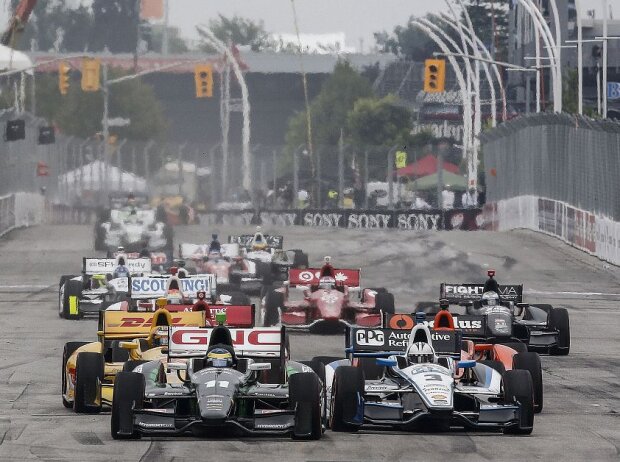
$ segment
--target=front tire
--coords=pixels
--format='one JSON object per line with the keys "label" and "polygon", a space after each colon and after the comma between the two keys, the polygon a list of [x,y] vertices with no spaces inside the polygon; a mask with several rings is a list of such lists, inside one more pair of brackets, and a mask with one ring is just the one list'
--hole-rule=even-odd
{"label": "front tire", "polygon": [[79,309],[79,299],[81,298],[82,288],[82,281],[70,280],[65,281],[64,288],[60,288],[61,296],[61,305],[59,313],[62,318],[69,319],[80,319],[82,316]]}
{"label": "front tire", "polygon": [[145,378],[142,374],[131,372],[119,372],[115,379],[111,419],[111,432],[113,439],[139,439],[141,434],[134,429],[133,420],[133,408],[143,408],[145,382]]}
{"label": "front tire", "polygon": [[521,370],[512,370],[506,372],[503,378],[504,396],[504,402],[508,404],[520,404],[520,421],[516,424],[504,429],[504,433],[509,434],[531,434],[533,429],[534,415],[533,384],[529,371]]}
{"label": "front tire", "polygon": [[553,308],[549,315],[549,327],[558,331],[558,337],[557,346],[550,348],[550,355],[562,355],[560,356],[568,355],[570,350],[570,325],[568,311],[564,308]]}
{"label": "front tire", "polygon": [[323,414],[321,411],[321,384],[318,375],[314,372],[302,372],[291,375],[289,379],[289,399],[291,407],[295,409],[295,424],[292,436],[293,439],[318,440],[322,434],[322,426]]}
{"label": "front tire", "polygon": [[340,366],[335,370],[334,383],[332,389],[331,416],[331,430],[337,432],[357,432],[363,422],[356,423],[352,421],[358,413],[359,409],[363,404],[361,402],[364,389],[364,382],[363,371],[359,368],[348,366]]}
{"label": "front tire", "polygon": [[375,297],[375,303],[376,309],[388,314],[395,314],[395,308],[394,295],[388,292],[378,292]]}
{"label": "front tire", "polygon": [[101,412],[100,387],[104,377],[104,359],[102,354],[93,352],[83,352],[78,354],[76,362],[76,376],[75,391],[73,407],[76,413],[83,413],[92,414]]}
{"label": "front tire", "polygon": [[63,349],[62,363],[61,380],[61,387],[62,403],[65,408],[72,408],[73,404],[65,399],[65,396],[67,392],[67,381],[66,368],[67,362],[70,356],[79,348],[87,344],[89,342],[67,342]]}
{"label": "front tire", "polygon": [[540,413],[543,408],[543,381],[541,364],[539,354],[532,352],[528,352],[524,353],[519,353],[513,356],[513,369],[529,370],[532,380],[533,386],[534,410],[535,413]]}

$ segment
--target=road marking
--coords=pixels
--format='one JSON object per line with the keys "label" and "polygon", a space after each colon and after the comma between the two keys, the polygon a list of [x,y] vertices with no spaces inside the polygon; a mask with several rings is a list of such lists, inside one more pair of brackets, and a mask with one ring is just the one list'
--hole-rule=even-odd
{"label": "road marking", "polygon": [[43,285],[45,284],[35,285],[22,284],[12,285],[0,285],[0,292],[15,291],[28,291],[41,290],[46,289],[52,286],[51,284]]}
{"label": "road marking", "polygon": [[587,297],[588,296],[601,296],[620,297],[620,293],[614,293],[592,292],[584,292],[562,291],[542,291],[527,289],[529,290],[525,290],[525,294],[538,295],[570,295]]}

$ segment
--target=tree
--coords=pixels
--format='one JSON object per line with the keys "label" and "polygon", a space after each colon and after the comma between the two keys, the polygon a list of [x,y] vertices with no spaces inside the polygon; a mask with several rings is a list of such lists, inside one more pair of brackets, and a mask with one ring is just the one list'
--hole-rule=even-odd
{"label": "tree", "polygon": [[113,53],[126,53],[135,51],[137,44],[137,32],[139,21],[139,8],[140,2],[136,0],[93,0],[92,4],[93,18],[94,22],[90,44],[91,51],[101,51],[106,48]]}
{"label": "tree", "polygon": [[[15,45],[22,50],[31,49],[45,51],[78,52],[83,51],[88,44],[93,24],[93,17],[91,11],[86,6],[80,5],[75,8],[70,8],[65,0],[52,0],[45,2],[38,2],[19,42]],[[13,11],[20,0],[12,0],[11,5]]]}
{"label": "tree", "polygon": [[[220,40],[226,43],[230,40],[233,44],[244,46],[250,46],[253,51],[261,51],[267,48],[272,48],[272,42],[269,34],[265,31],[263,21],[257,23],[249,19],[246,19],[236,15],[231,18],[227,18],[219,13],[219,18],[210,20],[207,28]],[[198,26],[197,30],[201,38],[200,49],[206,52],[211,53],[215,51],[208,39],[203,26]]]}
{"label": "tree", "polygon": [[509,0],[466,0],[466,7],[477,35],[497,59],[502,60],[506,60],[507,55],[508,33]]}
{"label": "tree", "polygon": [[[37,76],[37,100],[38,114],[58,126],[63,133],[84,138],[88,138],[102,131],[103,98],[100,92],[94,93],[83,93],[77,79],[72,80],[69,92],[66,96],[61,96],[58,91],[57,84],[57,77],[53,75]],[[142,82],[138,79],[134,79],[110,87],[110,117],[121,117],[131,119],[131,123],[126,127],[113,128],[112,133],[122,138],[126,138],[134,140],[161,139],[165,136],[166,125],[162,108],[151,86]],[[110,79],[120,77],[123,73],[113,69],[110,72]]]}
{"label": "tree", "polygon": [[348,126],[352,142],[359,146],[390,146],[396,144],[406,144],[412,125],[412,115],[409,109],[397,104],[396,99],[392,94],[380,99],[374,97],[357,99],[353,108],[348,114]]}

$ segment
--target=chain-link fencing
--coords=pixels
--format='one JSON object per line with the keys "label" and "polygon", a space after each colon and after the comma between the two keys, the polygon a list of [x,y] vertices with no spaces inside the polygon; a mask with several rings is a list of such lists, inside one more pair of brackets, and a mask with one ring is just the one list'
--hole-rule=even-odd
{"label": "chain-link fencing", "polygon": [[521,196],[536,196],[564,202],[584,210],[609,217],[616,220],[620,218],[620,124],[612,121],[597,120],[563,114],[534,114],[508,122],[482,136],[488,203]]}

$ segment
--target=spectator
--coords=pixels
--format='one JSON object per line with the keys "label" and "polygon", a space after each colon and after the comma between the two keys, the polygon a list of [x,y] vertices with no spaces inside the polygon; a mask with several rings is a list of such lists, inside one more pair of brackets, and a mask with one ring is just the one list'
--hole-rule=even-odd
{"label": "spectator", "polygon": [[474,208],[478,206],[478,196],[477,192],[475,188],[470,188],[469,190],[462,194],[462,204],[464,208]]}
{"label": "spectator", "polygon": [[454,207],[455,193],[448,188],[450,187],[446,187],[442,192],[442,208],[445,209],[451,209]]}
{"label": "spectator", "polygon": [[426,201],[422,198],[420,193],[414,192],[414,198],[411,204],[411,209],[419,210],[430,209],[431,205]]}

